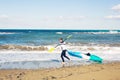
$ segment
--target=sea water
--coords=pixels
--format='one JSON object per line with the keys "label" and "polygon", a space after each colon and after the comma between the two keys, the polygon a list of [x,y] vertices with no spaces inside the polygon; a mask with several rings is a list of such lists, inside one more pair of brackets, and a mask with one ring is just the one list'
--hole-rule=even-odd
{"label": "sea water", "polygon": [[[60,67],[61,65],[61,60],[60,56],[61,50],[57,48],[54,52],[50,53],[49,54],[48,50],[50,47],[54,47],[60,41],[58,41],[61,37],[65,39],[67,36],[72,35],[72,37],[67,40],[66,39],[68,51],[69,50],[75,51],[79,51],[85,53],[89,52],[93,54],[97,55],[100,57],[102,57],[105,62],[120,61],[120,30],[14,30],[7,30],[3,29],[5,30],[0,30],[0,69],[36,69],[43,68]],[[92,62],[82,59],[73,57],[68,55],[71,59],[72,65],[79,65],[88,64],[92,63]]]}

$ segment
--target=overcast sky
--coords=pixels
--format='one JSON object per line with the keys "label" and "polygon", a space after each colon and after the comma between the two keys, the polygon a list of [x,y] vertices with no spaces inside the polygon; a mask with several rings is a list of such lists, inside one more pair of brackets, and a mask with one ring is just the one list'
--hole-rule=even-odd
{"label": "overcast sky", "polygon": [[120,29],[120,0],[0,0],[0,29]]}

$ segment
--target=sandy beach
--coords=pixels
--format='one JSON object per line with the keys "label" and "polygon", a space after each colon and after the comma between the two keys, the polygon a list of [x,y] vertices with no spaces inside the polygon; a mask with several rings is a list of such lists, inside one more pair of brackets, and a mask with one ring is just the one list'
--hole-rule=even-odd
{"label": "sandy beach", "polygon": [[21,70],[23,69],[17,70],[13,69],[9,70],[0,70],[0,80],[120,80],[120,63],[118,62],[114,63],[100,64],[93,64],[89,65],[77,66],[66,67],[58,68],[45,69],[41,69],[31,70],[33,69],[27,70]]}
{"label": "sandy beach", "polygon": [[[120,36],[120,30],[68,30],[0,30],[0,80],[120,80]],[[61,48],[57,48],[52,52],[47,51],[58,44],[59,42],[58,40],[61,36],[65,39],[71,35],[73,36],[66,41],[67,42],[66,47],[69,52],[66,54],[71,60],[72,61],[65,60],[67,64],[63,67],[62,68],[60,55],[61,51]],[[90,53],[99,57],[103,60],[103,64],[99,64],[92,62],[91,57],[87,57],[82,54],[87,54],[85,53]],[[70,51],[77,52],[83,57],[74,56],[69,54]]]}

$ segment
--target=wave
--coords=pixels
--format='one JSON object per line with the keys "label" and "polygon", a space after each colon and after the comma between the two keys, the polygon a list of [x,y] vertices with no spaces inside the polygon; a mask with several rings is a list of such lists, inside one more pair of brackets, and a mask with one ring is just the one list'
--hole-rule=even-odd
{"label": "wave", "polygon": [[[112,50],[114,48],[118,50],[119,49],[120,51],[119,46],[120,48],[120,44],[100,44],[90,43],[92,44],[84,43],[67,43],[66,47],[68,48],[66,49],[72,50],[76,50],[85,51],[89,50],[93,51],[98,50]],[[0,45],[0,50],[5,50],[20,51],[47,51],[52,47],[57,46],[55,44],[47,45],[36,46],[24,45],[17,45],[9,44],[7,45]],[[54,50],[57,51],[61,51],[59,47],[58,47]]]}
{"label": "wave", "polygon": [[73,32],[73,34],[79,34],[83,33],[94,34],[120,34],[120,31],[116,30],[110,30],[108,31],[104,31],[92,32],[93,31],[89,32]]}
{"label": "wave", "polygon": [[1,35],[6,34],[15,34],[17,33],[11,32],[0,32]]}
{"label": "wave", "polygon": [[120,32],[116,30],[111,30],[108,32],[89,32],[87,33],[96,34],[120,34]]}
{"label": "wave", "polygon": [[110,30],[109,33],[113,34],[117,34],[120,33],[119,31],[114,30]]}
{"label": "wave", "polygon": [[63,32],[56,32],[56,34],[63,34]]}
{"label": "wave", "polygon": [[90,43],[92,44],[86,43],[69,43],[67,47],[67,49],[77,51],[86,51],[84,52],[91,51],[109,51],[113,50],[114,51],[118,51],[119,53],[120,49],[119,46],[120,48],[120,44],[100,44]]}
{"label": "wave", "polygon": [[48,48],[44,46],[29,46],[17,45],[1,45],[0,48],[0,50],[17,50],[30,51],[41,51],[48,50]]}

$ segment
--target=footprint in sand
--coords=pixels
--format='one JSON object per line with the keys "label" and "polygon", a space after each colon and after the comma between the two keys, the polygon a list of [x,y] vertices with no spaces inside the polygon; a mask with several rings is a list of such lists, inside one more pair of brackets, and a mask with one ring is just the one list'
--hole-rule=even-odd
{"label": "footprint in sand", "polygon": [[25,72],[20,72],[22,73],[17,74],[16,78],[20,80],[22,80],[22,79],[25,74]]}
{"label": "footprint in sand", "polygon": [[6,75],[5,78],[11,80],[12,80],[13,76],[9,74],[10,75]]}

